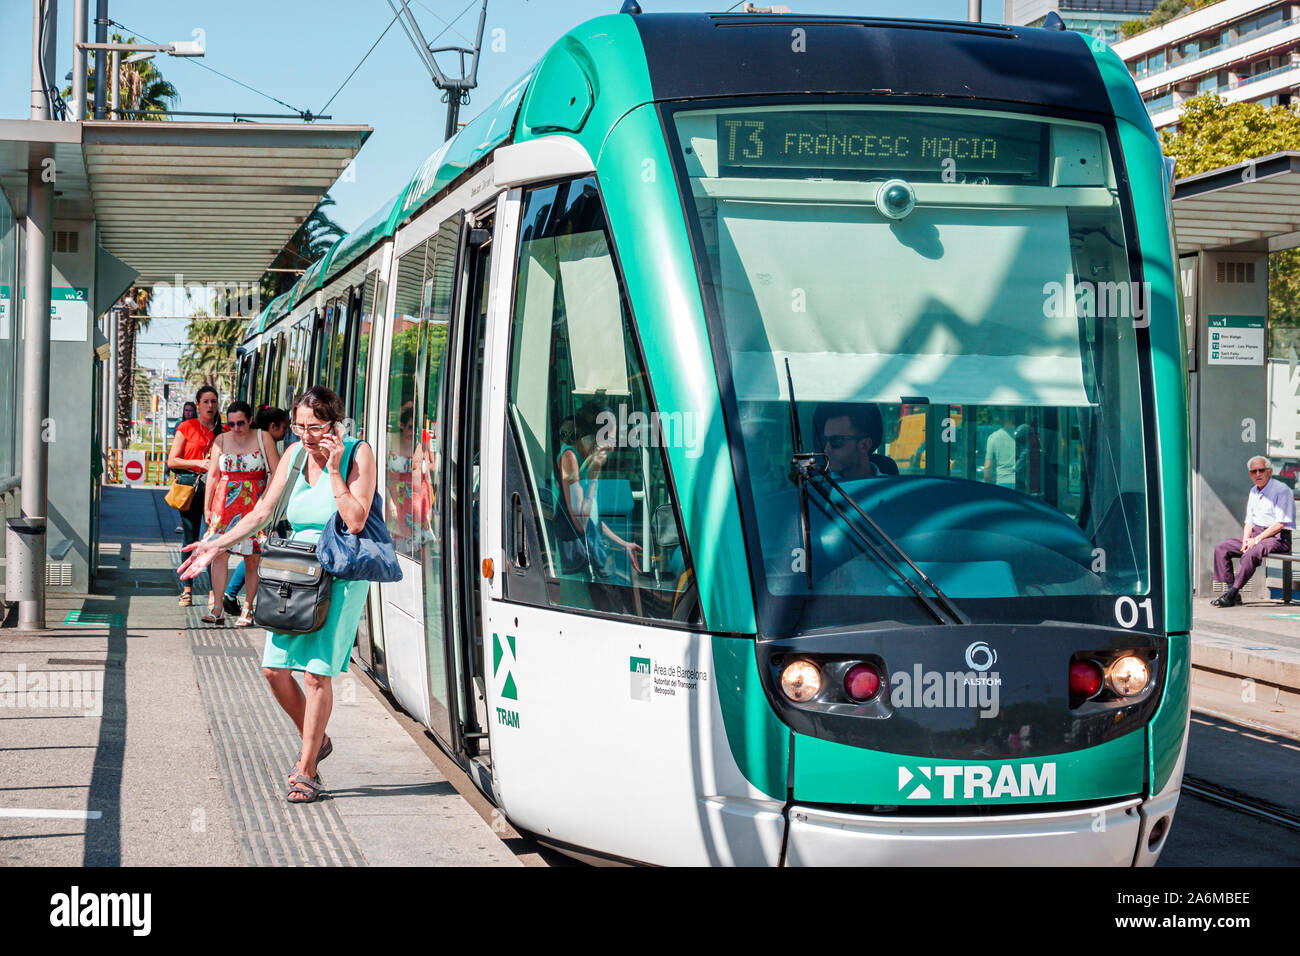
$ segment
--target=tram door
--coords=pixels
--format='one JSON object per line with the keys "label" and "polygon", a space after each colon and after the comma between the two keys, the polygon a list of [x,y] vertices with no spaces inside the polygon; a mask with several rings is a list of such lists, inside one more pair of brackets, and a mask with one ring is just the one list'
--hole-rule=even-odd
{"label": "tram door", "polygon": [[451,458],[445,471],[448,531],[448,621],[452,630],[449,688],[456,702],[453,746],[466,756],[488,762],[486,694],[482,664],[484,658],[480,587],[481,583],[479,536],[482,508],[480,498],[482,459],[480,447],[484,358],[484,335],[486,326],[493,217],[487,211],[467,218],[462,234],[457,287],[460,292],[456,363],[451,384],[452,428],[447,446]]}

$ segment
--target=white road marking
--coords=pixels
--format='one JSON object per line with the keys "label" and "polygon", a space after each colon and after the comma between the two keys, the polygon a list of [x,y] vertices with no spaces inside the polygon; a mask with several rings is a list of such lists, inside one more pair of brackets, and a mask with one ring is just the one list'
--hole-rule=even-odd
{"label": "white road marking", "polygon": [[100,819],[102,815],[101,811],[95,810],[68,810],[17,808],[0,808],[0,817],[44,818],[63,819],[80,819],[91,820]]}

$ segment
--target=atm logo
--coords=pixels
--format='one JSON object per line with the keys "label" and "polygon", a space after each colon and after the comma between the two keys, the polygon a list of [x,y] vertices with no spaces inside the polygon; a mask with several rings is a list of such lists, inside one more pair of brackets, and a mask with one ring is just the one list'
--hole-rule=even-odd
{"label": "atm logo", "polygon": [[630,681],[630,695],[632,700],[650,701],[652,694],[652,663],[650,658],[629,657]]}
{"label": "atm logo", "polygon": [[898,791],[908,800],[928,800],[940,796],[944,799],[988,799],[1054,796],[1056,792],[1056,762],[1048,762],[1038,766],[1027,763],[1016,766],[1007,764],[996,768],[986,765],[919,766],[910,769],[901,765],[898,769]]}

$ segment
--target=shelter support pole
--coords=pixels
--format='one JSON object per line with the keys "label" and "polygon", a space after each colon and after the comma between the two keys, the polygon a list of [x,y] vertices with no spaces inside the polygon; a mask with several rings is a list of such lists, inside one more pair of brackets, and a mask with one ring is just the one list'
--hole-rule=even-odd
{"label": "shelter support pole", "polygon": [[51,269],[54,185],[45,160],[51,158],[52,150],[32,148],[29,158],[25,247],[25,284],[23,352],[24,379],[21,436],[21,517],[10,520],[7,532],[8,575],[6,585],[9,598],[19,602],[18,628],[28,630],[43,629],[45,622],[46,527],[48,482],[48,446],[45,440],[49,414],[51,308]]}
{"label": "shelter support pole", "polygon": [[[101,120],[105,118],[105,108],[107,89],[104,79],[108,71],[108,60],[107,51],[100,49],[95,51],[95,70],[96,80],[94,96],[94,119]],[[97,0],[97,13],[95,23],[95,43],[108,43],[108,0]]]}
{"label": "shelter support pole", "polygon": [[87,97],[87,56],[85,50],[74,45],[86,41],[87,20],[89,9],[89,0],[74,0],[74,40],[72,94],[72,119],[78,122],[86,117]]}

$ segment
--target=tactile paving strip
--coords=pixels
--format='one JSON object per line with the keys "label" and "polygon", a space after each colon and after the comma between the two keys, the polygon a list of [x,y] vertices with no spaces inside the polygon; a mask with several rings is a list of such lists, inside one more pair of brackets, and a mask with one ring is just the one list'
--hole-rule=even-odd
{"label": "tactile paving strip", "polygon": [[[295,727],[274,699],[262,673],[260,644],[265,632],[251,627],[245,631],[199,623],[202,608],[187,609],[187,634],[225,788],[244,861],[250,865],[365,865],[365,859],[331,800],[293,806],[286,803],[286,777],[296,758],[299,737]],[[328,789],[328,777],[324,772],[321,777]]]}

